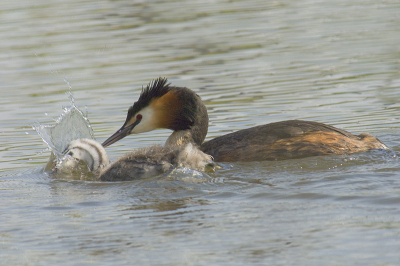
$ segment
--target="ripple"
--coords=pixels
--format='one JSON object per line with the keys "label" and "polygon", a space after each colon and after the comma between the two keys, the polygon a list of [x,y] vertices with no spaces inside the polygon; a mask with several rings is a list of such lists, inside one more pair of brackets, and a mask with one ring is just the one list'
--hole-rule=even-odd
{"label": "ripple", "polygon": [[[400,150],[398,114],[399,90],[399,29],[398,4],[393,1],[294,1],[274,2],[258,1],[97,1],[50,1],[5,1],[0,8],[1,84],[0,199],[0,261],[6,265],[54,264],[95,265],[332,265],[381,264],[394,265],[398,264],[399,208],[400,183],[398,155]],[[59,180],[49,177],[41,171],[48,157],[41,139],[30,128],[34,122],[53,124],[63,106],[69,106],[67,92],[71,86],[77,106],[87,106],[88,117],[99,140],[103,140],[122,126],[127,108],[136,101],[143,85],[160,76],[167,77],[173,85],[190,87],[203,98],[208,108],[210,121],[208,139],[246,127],[290,119],[304,119],[326,123],[357,133],[371,132],[393,149],[389,152],[378,151],[342,156],[329,156],[284,161],[223,164],[214,172],[203,174],[181,170],[169,175],[133,181],[111,183],[80,180]],[[164,143],[171,131],[161,130],[129,137],[107,149],[111,158],[116,158],[135,148]]]}

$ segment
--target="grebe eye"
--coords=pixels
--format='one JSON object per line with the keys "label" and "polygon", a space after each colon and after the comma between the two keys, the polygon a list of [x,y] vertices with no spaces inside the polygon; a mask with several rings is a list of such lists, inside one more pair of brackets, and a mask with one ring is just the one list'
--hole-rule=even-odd
{"label": "grebe eye", "polygon": [[139,113],[136,117],[137,120],[141,120],[142,119],[142,115],[140,114]]}

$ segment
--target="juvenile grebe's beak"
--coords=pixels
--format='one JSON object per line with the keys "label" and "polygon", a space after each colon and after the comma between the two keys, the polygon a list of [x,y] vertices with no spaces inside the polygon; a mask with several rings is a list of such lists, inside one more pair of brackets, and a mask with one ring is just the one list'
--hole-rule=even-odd
{"label": "juvenile grebe's beak", "polygon": [[134,123],[127,126],[126,127],[126,123],[115,133],[105,141],[102,144],[103,147],[106,147],[114,143],[130,134],[133,128],[138,124],[139,124],[140,120],[136,120]]}

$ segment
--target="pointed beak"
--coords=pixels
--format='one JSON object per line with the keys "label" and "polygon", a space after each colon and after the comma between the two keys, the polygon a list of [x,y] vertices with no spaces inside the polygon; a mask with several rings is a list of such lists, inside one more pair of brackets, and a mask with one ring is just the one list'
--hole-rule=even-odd
{"label": "pointed beak", "polygon": [[138,124],[139,124],[140,120],[136,120],[133,124],[126,126],[125,124],[115,133],[105,141],[102,144],[103,147],[106,147],[129,135],[133,128]]}

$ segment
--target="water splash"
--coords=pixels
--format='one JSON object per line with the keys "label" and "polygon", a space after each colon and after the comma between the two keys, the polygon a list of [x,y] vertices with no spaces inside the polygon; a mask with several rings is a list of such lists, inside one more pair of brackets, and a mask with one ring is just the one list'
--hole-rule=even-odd
{"label": "water splash", "polygon": [[47,145],[51,151],[56,157],[56,159],[61,160],[64,155],[63,153],[71,141],[76,139],[83,138],[95,139],[93,131],[89,121],[83,113],[74,103],[74,101],[71,94],[71,106],[63,108],[63,112],[60,116],[56,121],[55,125],[43,125],[39,123],[34,124],[32,129],[36,130],[43,140]]}

